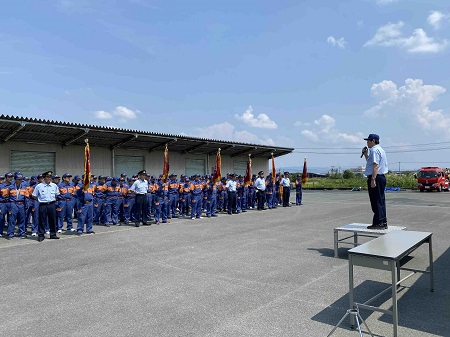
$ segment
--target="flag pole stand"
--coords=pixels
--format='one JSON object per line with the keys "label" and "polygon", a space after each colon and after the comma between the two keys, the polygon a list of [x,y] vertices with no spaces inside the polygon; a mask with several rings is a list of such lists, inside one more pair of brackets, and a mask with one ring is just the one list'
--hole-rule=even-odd
{"label": "flag pole stand", "polygon": [[357,328],[360,335],[360,337],[363,337],[363,333],[361,329],[360,320],[365,326],[367,330],[372,337],[374,336],[366,323],[362,318],[359,312],[359,310],[357,306],[356,309],[348,309],[344,315],[341,319],[333,329],[326,337],[330,337],[344,320],[348,315],[353,316],[353,318],[356,322],[357,324]]}

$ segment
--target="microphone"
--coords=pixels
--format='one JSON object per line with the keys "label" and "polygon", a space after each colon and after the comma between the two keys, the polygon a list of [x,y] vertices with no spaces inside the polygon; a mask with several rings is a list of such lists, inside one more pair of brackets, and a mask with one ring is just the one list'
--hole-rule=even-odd
{"label": "microphone", "polygon": [[362,158],[368,149],[366,145],[362,150],[362,152],[360,158]]}

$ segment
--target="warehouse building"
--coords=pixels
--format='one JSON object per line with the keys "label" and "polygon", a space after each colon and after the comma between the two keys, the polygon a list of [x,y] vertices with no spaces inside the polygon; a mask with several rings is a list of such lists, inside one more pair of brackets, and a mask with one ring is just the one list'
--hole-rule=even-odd
{"label": "warehouse building", "polygon": [[251,154],[253,174],[263,169],[268,173],[271,154],[277,157],[291,153],[294,148],[289,148],[198,138],[181,135],[174,135],[115,128],[1,115],[0,120],[0,174],[11,171],[20,171],[27,176],[35,175],[50,170],[61,175],[67,172],[73,175],[83,173],[85,139],[89,140],[91,156],[91,170],[93,174],[114,176],[123,173],[131,175],[143,169],[154,175],[162,174],[165,144],[168,144],[170,171],[179,175],[183,173],[189,176],[195,174],[211,174],[216,163],[216,151],[221,148],[222,166],[222,173],[231,172],[244,175],[246,170],[248,155]]}

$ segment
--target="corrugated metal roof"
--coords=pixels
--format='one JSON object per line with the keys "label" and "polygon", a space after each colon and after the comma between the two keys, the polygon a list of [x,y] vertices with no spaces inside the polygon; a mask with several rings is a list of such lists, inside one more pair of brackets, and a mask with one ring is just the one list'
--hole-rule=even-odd
{"label": "corrugated metal roof", "polygon": [[268,159],[273,151],[275,157],[291,153],[294,148],[289,148],[274,146],[209,139],[182,135],[166,134],[134,130],[74,123],[10,116],[1,114],[0,119],[0,142],[4,143],[8,141],[43,143],[56,143],[62,146],[75,145],[84,145],[87,137],[91,146],[114,148],[121,147],[153,151],[162,150],[167,142],[170,150],[184,154],[188,153],[203,154],[213,154],[221,147],[221,154],[233,156],[246,156],[250,154],[254,157],[266,156]]}

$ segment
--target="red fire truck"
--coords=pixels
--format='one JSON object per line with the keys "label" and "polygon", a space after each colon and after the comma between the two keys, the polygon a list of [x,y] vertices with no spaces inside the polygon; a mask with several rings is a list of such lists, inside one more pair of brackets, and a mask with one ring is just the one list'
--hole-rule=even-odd
{"label": "red fire truck", "polygon": [[442,168],[436,167],[422,167],[418,174],[418,189],[422,192],[426,190],[429,191],[435,190],[440,192],[441,190],[449,191],[449,181],[445,172]]}

